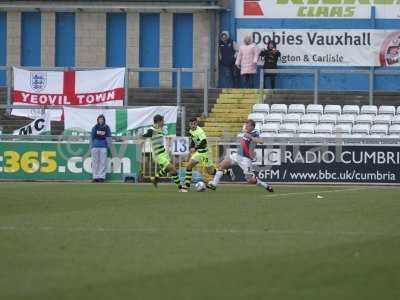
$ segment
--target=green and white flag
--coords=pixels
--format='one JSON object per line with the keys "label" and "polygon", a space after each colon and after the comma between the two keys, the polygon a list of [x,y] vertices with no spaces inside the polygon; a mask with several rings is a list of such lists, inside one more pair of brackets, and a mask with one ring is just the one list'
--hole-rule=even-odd
{"label": "green and white flag", "polygon": [[102,114],[106,118],[106,123],[110,128],[113,135],[121,136],[124,135],[132,135],[134,136],[142,133],[153,124],[153,117],[157,114],[164,116],[164,123],[168,131],[168,135],[171,136],[176,135],[177,111],[177,106],[150,106],[152,107],[134,108],[128,109],[124,108],[108,109],[101,108],[92,109],[84,108],[64,107],[64,120],[65,134],[69,134],[90,133],[97,121],[97,117]]}

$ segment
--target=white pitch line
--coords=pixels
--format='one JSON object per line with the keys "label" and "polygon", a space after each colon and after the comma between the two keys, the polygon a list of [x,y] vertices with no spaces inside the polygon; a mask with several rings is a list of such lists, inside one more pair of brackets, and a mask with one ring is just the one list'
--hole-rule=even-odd
{"label": "white pitch line", "polygon": [[270,234],[283,235],[324,235],[324,236],[328,235],[361,236],[387,236],[396,237],[400,236],[400,233],[373,232],[371,231],[343,231],[339,232],[329,231],[323,231],[305,230],[301,231],[291,230],[269,229],[268,228],[262,229],[204,229],[200,228],[182,229],[172,228],[168,229],[164,228],[135,228],[131,227],[119,228],[93,227],[62,227],[50,226],[28,227],[6,226],[0,226],[0,231],[18,231],[22,232],[43,231],[52,232],[50,231],[73,232],[122,232],[145,233],[151,233],[155,234],[166,233],[189,233],[212,234],[257,234],[266,235]]}
{"label": "white pitch line", "polygon": [[316,194],[333,193],[351,191],[357,191],[369,189],[374,189],[371,187],[365,187],[363,188],[351,188],[345,189],[327,190],[314,191],[304,192],[297,192],[280,194],[266,195],[266,198],[280,197],[285,196],[297,195],[312,194]]}

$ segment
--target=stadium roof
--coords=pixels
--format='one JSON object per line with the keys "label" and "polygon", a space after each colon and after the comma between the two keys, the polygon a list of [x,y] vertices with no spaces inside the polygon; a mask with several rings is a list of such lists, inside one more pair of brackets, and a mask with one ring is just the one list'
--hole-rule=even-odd
{"label": "stadium roof", "polygon": [[171,10],[202,10],[206,9],[211,10],[221,9],[226,1],[220,0],[179,0],[169,1],[165,0],[151,1],[129,0],[119,1],[83,0],[85,1],[67,0],[50,0],[32,1],[22,0],[4,1],[0,0],[0,10],[22,10],[67,11],[81,10],[90,11],[100,11],[105,10],[110,11],[147,11],[162,10],[166,9]]}

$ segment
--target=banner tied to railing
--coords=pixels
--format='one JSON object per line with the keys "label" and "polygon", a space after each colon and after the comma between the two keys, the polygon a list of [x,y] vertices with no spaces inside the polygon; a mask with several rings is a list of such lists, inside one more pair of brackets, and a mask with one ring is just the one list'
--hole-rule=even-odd
{"label": "banner tied to railing", "polygon": [[64,120],[65,134],[72,135],[85,134],[90,133],[93,127],[96,123],[97,118],[100,114],[104,115],[107,124],[108,124],[113,135],[127,135],[134,136],[142,133],[153,124],[153,117],[157,114],[164,116],[165,134],[171,136],[176,134],[177,112],[178,110],[176,106],[152,106],[150,107],[137,108],[97,109],[93,109],[69,107],[64,107]]}
{"label": "banner tied to railing", "polygon": [[[39,108],[55,106],[64,106],[68,105],[81,106],[95,105],[100,106],[122,106],[124,97],[124,86],[125,68],[116,68],[96,70],[74,71],[75,70],[61,71],[31,71],[13,67],[13,91],[12,95],[13,105],[17,105],[32,106],[32,109],[13,109],[12,114],[18,116],[22,116],[31,118],[35,118],[43,113]],[[51,110],[51,119],[57,121],[61,120],[62,116],[62,109],[58,110]]]}

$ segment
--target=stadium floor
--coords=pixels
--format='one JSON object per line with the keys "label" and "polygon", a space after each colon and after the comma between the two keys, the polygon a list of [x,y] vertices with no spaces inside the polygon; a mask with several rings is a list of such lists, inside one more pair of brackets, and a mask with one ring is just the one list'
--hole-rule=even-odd
{"label": "stadium floor", "polygon": [[400,299],[399,281],[400,277],[400,189],[395,187],[351,186],[279,186],[272,195],[258,188],[240,185],[222,186],[215,192],[177,193],[172,186],[163,185],[157,190],[148,185],[116,184],[37,183],[0,183],[0,299],[137,299],[141,300],[154,299],[231,299]]}

